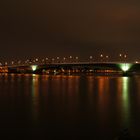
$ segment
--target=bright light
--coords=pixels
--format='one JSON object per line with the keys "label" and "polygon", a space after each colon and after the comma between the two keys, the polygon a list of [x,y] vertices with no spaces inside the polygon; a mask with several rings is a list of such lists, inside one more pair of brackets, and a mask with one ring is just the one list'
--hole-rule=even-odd
{"label": "bright light", "polygon": [[90,59],[94,58],[92,57],[94,56],[90,56]]}
{"label": "bright light", "polygon": [[36,71],[37,67],[37,65],[32,65],[31,67],[33,71]]}
{"label": "bright light", "polygon": [[14,61],[11,62],[13,66],[14,62]]}
{"label": "bright light", "polygon": [[131,68],[132,64],[126,63],[122,63],[124,64],[119,64],[121,69],[125,72],[129,70]]}
{"label": "bright light", "polygon": [[128,71],[129,69],[128,65],[123,65],[122,68],[123,71]]}
{"label": "bright light", "polygon": [[103,57],[103,54],[101,54],[100,57]]}

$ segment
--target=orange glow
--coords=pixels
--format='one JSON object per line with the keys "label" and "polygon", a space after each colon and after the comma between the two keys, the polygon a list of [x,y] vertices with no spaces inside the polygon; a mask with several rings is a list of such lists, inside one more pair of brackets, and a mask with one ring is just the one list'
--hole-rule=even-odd
{"label": "orange glow", "polygon": [[8,67],[0,67],[0,73],[8,73]]}
{"label": "orange glow", "polygon": [[99,93],[100,95],[103,94],[104,89],[105,81],[103,77],[100,77],[98,80],[99,89]]}

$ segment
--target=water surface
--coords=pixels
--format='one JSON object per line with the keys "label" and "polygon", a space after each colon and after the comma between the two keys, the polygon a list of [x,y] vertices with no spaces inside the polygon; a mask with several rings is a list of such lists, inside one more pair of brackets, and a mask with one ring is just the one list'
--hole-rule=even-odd
{"label": "water surface", "polygon": [[79,76],[70,76],[58,75],[54,76],[38,75],[16,75],[12,74],[10,75],[0,75],[0,131],[1,135],[7,139],[29,139],[40,140],[63,139],[68,140],[79,139],[83,138],[86,140],[90,139],[99,140],[112,140],[118,135],[120,130],[124,128],[129,128],[132,134],[138,136],[140,132],[140,77],[137,76],[133,77],[122,77],[100,76],[87,76],[83,75]]}

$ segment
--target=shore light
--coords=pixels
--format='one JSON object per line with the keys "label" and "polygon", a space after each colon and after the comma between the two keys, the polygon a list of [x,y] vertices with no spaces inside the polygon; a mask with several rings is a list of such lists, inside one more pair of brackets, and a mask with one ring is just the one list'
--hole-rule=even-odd
{"label": "shore light", "polygon": [[132,64],[128,63],[123,63],[119,64],[119,65],[122,71],[126,72],[131,68]]}
{"label": "shore light", "polygon": [[37,67],[37,65],[33,65],[31,66],[32,70],[32,71],[36,71]]}

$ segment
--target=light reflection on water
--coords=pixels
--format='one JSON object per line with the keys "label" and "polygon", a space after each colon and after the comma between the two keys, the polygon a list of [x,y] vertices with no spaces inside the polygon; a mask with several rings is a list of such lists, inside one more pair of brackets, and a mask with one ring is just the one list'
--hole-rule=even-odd
{"label": "light reflection on water", "polygon": [[122,99],[123,97],[122,106],[123,110],[122,111],[124,123],[128,128],[129,123],[130,113],[130,109],[129,94],[130,94],[129,91],[129,78],[128,77],[124,77],[122,83]]}
{"label": "light reflection on water", "polygon": [[38,75],[34,75],[33,73],[32,78],[32,107],[33,111],[32,109],[33,113],[33,117],[35,117],[32,119],[37,119],[39,111],[39,98],[38,100],[39,96],[39,76]]}
{"label": "light reflection on water", "polygon": [[[90,76],[74,76],[58,75],[54,76],[40,75],[26,75],[0,75],[0,110],[10,110],[11,112],[15,112],[16,116],[21,116],[21,118],[17,118],[22,122],[23,120],[26,125],[30,124],[30,126],[35,127],[34,130],[38,131],[38,135],[44,135],[41,130],[47,130],[51,133],[56,133],[67,135],[75,135],[78,137],[83,135],[92,137],[98,139],[106,138],[111,139],[124,127],[126,127],[139,134],[140,127],[139,122],[140,115],[139,109],[140,89],[139,85],[140,77],[118,77],[96,76],[98,77]],[[18,126],[17,119],[12,120],[16,126],[17,124]],[[23,108],[18,110],[18,107]],[[12,113],[8,115],[13,115]]]}

